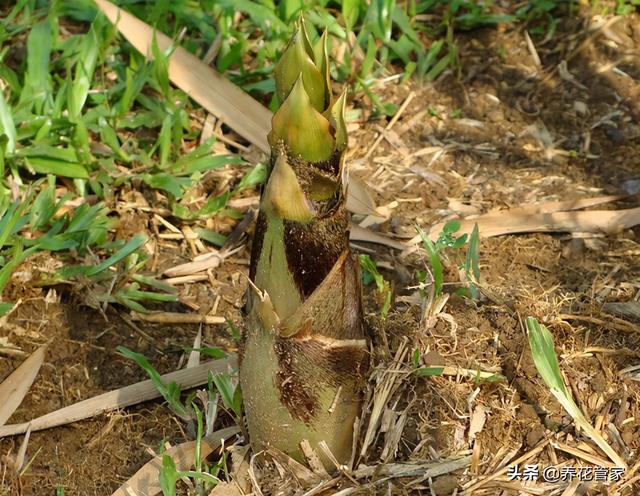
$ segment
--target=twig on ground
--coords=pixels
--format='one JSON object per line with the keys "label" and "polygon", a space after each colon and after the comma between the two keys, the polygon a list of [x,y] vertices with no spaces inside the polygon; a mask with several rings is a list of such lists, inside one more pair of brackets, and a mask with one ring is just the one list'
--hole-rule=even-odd
{"label": "twig on ground", "polygon": [[205,324],[209,325],[222,324],[226,322],[225,318],[220,316],[193,314],[187,314],[171,312],[154,312],[146,314],[132,311],[131,316],[133,320],[145,321],[154,323],[175,324]]}

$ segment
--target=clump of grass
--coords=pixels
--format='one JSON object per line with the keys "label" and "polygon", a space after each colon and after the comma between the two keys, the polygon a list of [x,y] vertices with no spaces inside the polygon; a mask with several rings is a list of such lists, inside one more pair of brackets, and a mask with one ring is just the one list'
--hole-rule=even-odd
{"label": "clump of grass", "polygon": [[466,247],[465,260],[458,267],[464,271],[466,280],[465,287],[458,289],[457,294],[477,300],[480,296],[479,288],[480,274],[478,258],[479,254],[479,230],[476,223],[470,237],[466,234],[456,235],[460,228],[460,221],[453,220],[446,223],[436,241],[432,241],[420,227],[416,226],[417,231],[421,238],[429,259],[429,267],[424,271],[418,271],[418,280],[421,285],[429,287],[435,300],[443,294],[445,264],[449,262],[449,254]]}
{"label": "clump of grass", "polygon": [[[237,155],[211,155],[213,138],[198,143],[201,132],[190,123],[191,105],[186,95],[170,85],[167,70],[167,55],[154,47],[154,62],[149,62],[131,47],[117,43],[114,26],[89,1],[77,0],[70,2],[54,2],[40,10],[31,2],[19,2],[0,22],[0,39],[11,42],[13,36],[26,36],[26,56],[9,58],[7,50],[0,53],[0,195],[0,295],[16,269],[31,256],[40,252],[54,252],[65,267],[42,276],[37,285],[71,282],[89,305],[103,310],[108,304],[119,304],[140,312],[146,311],[145,302],[176,302],[175,289],[143,273],[150,258],[144,247],[147,240],[142,234],[121,240],[114,235],[119,222],[113,209],[115,199],[135,183],[157,190],[175,216],[193,224],[203,217],[215,215],[240,216],[226,206],[228,199],[261,181],[265,173],[262,165],[249,169],[235,189],[207,199],[204,204],[193,207],[194,190],[208,171],[227,166],[247,167]],[[89,24],[88,31],[70,35],[60,27],[67,21],[60,14]],[[203,239],[219,244],[225,239],[218,233],[201,230]],[[10,311],[11,302],[0,302],[0,315]]]}

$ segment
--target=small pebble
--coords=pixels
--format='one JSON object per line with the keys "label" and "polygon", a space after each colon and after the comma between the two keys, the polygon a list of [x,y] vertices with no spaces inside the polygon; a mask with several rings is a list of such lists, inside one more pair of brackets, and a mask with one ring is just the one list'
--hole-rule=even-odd
{"label": "small pebble", "polygon": [[588,108],[585,102],[575,100],[573,105],[574,109],[578,114],[585,115],[588,113]]}
{"label": "small pebble", "polygon": [[623,133],[616,127],[610,124],[605,123],[601,126],[605,134],[610,141],[617,145],[622,145],[625,141],[625,137]]}

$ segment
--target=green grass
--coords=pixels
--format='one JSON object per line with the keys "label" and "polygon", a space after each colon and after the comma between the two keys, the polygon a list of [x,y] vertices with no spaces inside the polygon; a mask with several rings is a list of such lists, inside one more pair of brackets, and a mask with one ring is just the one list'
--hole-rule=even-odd
{"label": "green grass", "polygon": [[555,349],[553,335],[545,325],[539,323],[535,317],[526,317],[526,327],[531,355],[537,371],[552,394],[572,418],[576,426],[587,436],[597,444],[618,467],[627,467],[625,462],[593,426],[577,404],[565,382]]}
{"label": "green grass", "polygon": [[389,282],[381,275],[375,262],[368,254],[361,254],[358,256],[362,272],[362,279],[365,286],[374,281],[382,303],[380,314],[382,319],[385,319],[390,309],[392,300],[392,291]]}
{"label": "green grass", "polygon": [[456,235],[461,225],[459,221],[453,219],[444,225],[436,241],[432,241],[420,227],[416,225],[416,229],[422,240],[423,246],[428,256],[428,270],[418,272],[417,276],[419,284],[432,288],[434,298],[438,298],[443,293],[445,266],[450,263],[449,258],[459,250],[466,247],[464,261],[459,264],[459,268],[465,271],[466,287],[458,288],[457,293],[465,297],[469,297],[475,300],[480,297],[479,287],[480,273],[478,258],[479,254],[479,230],[476,223],[470,237],[466,234]]}
{"label": "green grass", "polygon": [[[38,2],[22,1],[0,20],[0,78],[3,90],[0,96],[0,295],[18,266],[36,252],[54,252],[64,266],[54,273],[41,274],[38,285],[73,283],[87,297],[85,302],[96,307],[116,303],[138,311],[147,311],[142,302],[177,302],[174,289],[143,273],[150,258],[144,247],[147,240],[144,233],[120,240],[114,235],[118,227],[117,197],[133,187],[133,182],[158,190],[175,217],[194,223],[201,218],[215,214],[240,217],[239,213],[226,208],[226,202],[234,195],[263,181],[264,166],[250,167],[235,155],[210,155],[213,138],[199,144],[200,129],[193,126],[190,114],[196,110],[185,94],[171,86],[168,79],[166,54],[155,53],[156,61],[151,63],[116,37],[115,28],[86,1],[52,2],[49,8],[39,8]],[[230,165],[245,170],[245,177],[232,190],[210,198],[196,209],[193,205],[193,190],[208,171]],[[223,235],[201,229],[203,240],[218,246],[225,241]],[[11,309],[11,303],[0,303],[0,316]],[[21,56],[11,55],[20,44],[25,47]]]}

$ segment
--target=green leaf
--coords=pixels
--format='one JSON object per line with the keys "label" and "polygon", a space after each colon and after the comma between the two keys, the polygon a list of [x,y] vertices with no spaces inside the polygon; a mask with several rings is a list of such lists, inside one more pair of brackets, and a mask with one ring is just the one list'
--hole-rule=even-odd
{"label": "green leaf", "polygon": [[466,244],[468,236],[467,233],[456,238],[451,247],[455,249],[460,248]]}
{"label": "green leaf", "polygon": [[243,164],[244,162],[240,157],[233,155],[211,155],[209,151],[206,156],[194,157],[188,160],[183,160],[179,161],[170,168],[180,175],[190,175],[196,172],[204,172],[233,164]]}
{"label": "green leaf", "polygon": [[175,294],[170,294],[160,293],[148,291],[143,291],[130,287],[125,288],[127,289],[120,290],[120,294],[131,300],[147,300],[151,301],[172,302],[177,302],[178,298]]}
{"label": "green leaf", "polygon": [[52,124],[52,118],[46,117],[43,122],[41,127],[37,132],[34,138],[34,143],[39,144],[49,141],[51,132]]}
{"label": "green leaf", "polygon": [[415,374],[418,376],[441,376],[444,370],[444,367],[438,366],[428,366],[426,367],[422,367],[415,370]]}
{"label": "green leaf", "polygon": [[55,2],[58,11],[57,14],[63,16],[67,16],[72,18],[77,21],[86,22],[92,22],[95,18],[98,10],[96,4],[90,0],[65,0],[63,1]]}
{"label": "green leaf", "polygon": [[388,286],[388,284],[385,284],[386,293],[385,294],[385,298],[381,311],[381,318],[384,320],[387,316],[391,306],[392,298],[392,293]]}
{"label": "green leaf", "polygon": [[378,49],[374,37],[370,36],[367,41],[367,47],[365,57],[361,65],[360,72],[360,77],[364,78],[368,78],[371,74],[375,60],[376,55]]}
{"label": "green leaf", "polygon": [[360,12],[360,0],[342,0],[342,13],[345,24],[346,30],[351,32],[358,19]]}
{"label": "green leaf", "polygon": [[567,398],[572,398],[571,394],[566,386],[561,373],[554,346],[553,337],[546,326],[539,324],[537,320],[529,316],[526,320],[529,342],[533,359],[537,369],[547,386],[560,392]]}
{"label": "green leaf", "polygon": [[626,467],[626,463],[589,422],[573,398],[563,379],[555,351],[552,333],[543,325],[539,324],[535,318],[529,317],[525,320],[532,357],[536,368],[553,395],[573,419],[576,425],[601,448],[617,466]]}
{"label": "green leaf", "polygon": [[98,123],[100,130],[100,137],[102,142],[110,148],[121,159],[127,163],[131,160],[130,156],[123,150],[119,139],[114,129],[112,128],[104,117],[99,117]]}
{"label": "green leaf", "polygon": [[20,99],[21,103],[28,103],[30,106],[34,104],[38,113],[42,112],[44,102],[50,99],[51,90],[49,64],[51,51],[53,42],[51,22],[43,22],[33,26],[27,40],[27,71],[25,77],[25,86]]}
{"label": "green leaf", "polygon": [[121,292],[117,292],[109,302],[115,302],[119,303],[136,312],[143,314],[149,313],[149,310],[147,309],[141,304],[134,300],[129,298]]}
{"label": "green leaf", "polygon": [[167,385],[163,380],[161,376],[153,366],[149,362],[143,354],[135,352],[119,345],[116,349],[120,354],[136,362],[149,376],[155,387],[167,402],[172,410],[183,419],[189,420],[191,417],[188,410],[180,400],[180,387],[174,382]]}
{"label": "green leaf", "polygon": [[435,244],[430,240],[422,229],[418,226],[415,227],[423,242],[423,245],[429,256],[429,260],[434,281],[435,295],[437,298],[442,292],[444,280],[444,273],[442,263]]}
{"label": "green leaf", "polygon": [[126,69],[124,91],[116,107],[117,113],[118,115],[122,116],[131,110],[132,105],[146,83],[151,73],[153,68],[152,64],[146,64],[141,68],[136,71],[136,70],[130,67]]}
{"label": "green leaf", "polygon": [[162,466],[159,472],[158,481],[161,487],[162,492],[164,496],[176,496],[176,485],[180,476],[177,470],[174,460],[168,455],[164,454],[162,458]]}
{"label": "green leaf", "polygon": [[417,368],[419,366],[419,362],[421,357],[421,353],[419,348],[416,348],[412,354],[412,358],[411,358],[413,366]]}
{"label": "green leaf", "polygon": [[174,116],[171,114],[167,114],[163,121],[161,129],[158,138],[157,145],[159,149],[159,160],[161,168],[165,168],[168,166],[171,150],[171,134],[173,126]]}
{"label": "green leaf", "polygon": [[480,281],[479,256],[479,228],[477,223],[476,223],[472,232],[467,250],[465,265],[465,271],[467,279],[470,283],[469,288],[473,299],[477,299],[481,296],[477,285]]}
{"label": "green leaf", "polygon": [[254,187],[265,182],[266,178],[267,169],[265,163],[259,163],[244,175],[235,189],[235,192],[239,192],[245,189]]}
{"label": "green leaf", "polygon": [[432,81],[436,79],[448,66],[454,62],[455,58],[451,51],[444,56],[427,72],[426,77],[427,81]]}
{"label": "green leaf", "polygon": [[11,111],[0,90],[0,135],[4,134],[7,138],[7,142],[5,146],[5,151],[7,155],[11,155],[15,149],[16,139],[16,130]]}
{"label": "green leaf", "polygon": [[227,239],[225,235],[205,228],[195,227],[194,230],[200,238],[216,246],[221,247],[223,246]]}
{"label": "green leaf", "polygon": [[0,294],[2,293],[12,274],[22,262],[38,250],[34,247],[24,250],[21,242],[17,241],[14,245],[13,249],[8,253],[9,262],[4,265],[0,270]]}
{"label": "green leaf", "polygon": [[[361,266],[363,270],[363,275],[369,275],[369,281],[373,280],[376,284],[378,291],[384,291],[384,279],[382,275],[378,271],[376,263],[372,260],[370,256],[366,254],[359,254],[358,257]],[[365,281],[365,286],[367,283]]]}
{"label": "green leaf", "polygon": [[286,21],[290,20],[304,8],[304,0],[282,0],[279,2],[279,10],[280,18]]}
{"label": "green leaf", "polygon": [[153,174],[145,173],[138,176],[141,179],[147,184],[153,188],[165,190],[171,194],[176,198],[181,198],[185,189],[191,186],[192,182],[191,179],[179,178],[167,173],[161,173]]}
{"label": "green leaf", "polygon": [[7,314],[14,307],[14,303],[8,303],[0,302],[0,317],[1,317]]}
{"label": "green leaf", "polygon": [[100,45],[97,32],[96,31],[102,23],[102,16],[92,23],[92,26],[88,33],[83,37],[78,57],[74,79],[69,86],[68,106],[70,117],[75,120],[79,116],[86,101],[93,77],[98,57]]}
{"label": "green leaf", "polygon": [[33,146],[23,147],[16,151],[16,156],[21,157],[38,157],[61,161],[72,162],[77,162],[78,160],[75,150],[68,148],[56,147],[45,145],[31,145]]}
{"label": "green leaf", "polygon": [[239,11],[243,12],[249,16],[253,22],[254,22],[267,32],[274,30],[279,31],[286,31],[287,26],[283,22],[276,14],[274,9],[269,8],[259,3],[248,0],[219,0],[218,2],[223,8],[230,9],[234,12]]}
{"label": "green leaf", "polygon": [[73,178],[88,179],[89,177],[87,170],[82,164],[70,162],[65,162],[58,160],[41,157],[31,157],[26,159],[27,164],[34,172],[42,174],[53,174],[53,175]]}
{"label": "green leaf", "polygon": [[234,385],[231,377],[227,374],[212,374],[210,371],[209,376],[210,380],[214,383],[219,393],[225,407],[236,415],[237,418],[241,418],[241,412],[242,400],[239,391],[240,390],[239,385]]}
{"label": "green leaf", "polygon": [[443,233],[451,234],[455,233],[460,230],[461,224],[459,220],[451,220],[447,222],[446,222],[442,229]]}
{"label": "green leaf", "polygon": [[16,201],[5,211],[0,219],[0,249],[6,244],[8,239],[15,233],[16,226],[27,208],[29,208],[30,198],[26,201]]}
{"label": "green leaf", "polygon": [[120,261],[141,247],[147,240],[146,234],[138,234],[131,239],[114,254],[110,257],[99,264],[94,266],[71,266],[62,268],[59,272],[62,277],[73,277],[81,274],[87,277],[95,276],[106,270]]}
{"label": "green leaf", "polygon": [[41,229],[50,222],[53,216],[58,209],[56,205],[54,188],[50,186],[42,189],[35,199],[30,209],[30,227],[35,230]]}
{"label": "green leaf", "polygon": [[176,294],[178,290],[175,286],[172,285],[151,277],[144,276],[140,274],[133,274],[132,279],[138,282],[165,292],[171,294]]}
{"label": "green leaf", "polygon": [[199,216],[206,216],[211,215],[219,211],[224,208],[232,193],[228,191],[216,197],[210,198],[200,210],[197,214]]}
{"label": "green leaf", "polygon": [[87,271],[86,276],[90,277],[103,271],[114,265],[135,251],[147,242],[148,238],[143,234],[137,234],[113,255],[101,263]]}
{"label": "green leaf", "polygon": [[99,203],[91,206],[85,203],[74,209],[72,218],[67,228],[67,232],[74,233],[87,231],[98,227],[106,229],[106,215],[107,211],[103,204]]}
{"label": "green leaf", "polygon": [[151,48],[152,48],[153,61],[155,77],[159,84],[163,96],[168,99],[171,97],[169,76],[168,75],[168,57],[173,51],[175,48],[172,44],[165,52],[161,51],[158,45],[156,36],[156,32],[154,30],[152,44]]}
{"label": "green leaf", "polygon": [[201,348],[185,348],[185,352],[189,352],[196,351],[208,357],[215,359],[220,359],[225,358],[229,355],[227,353],[215,347],[205,347]]}

